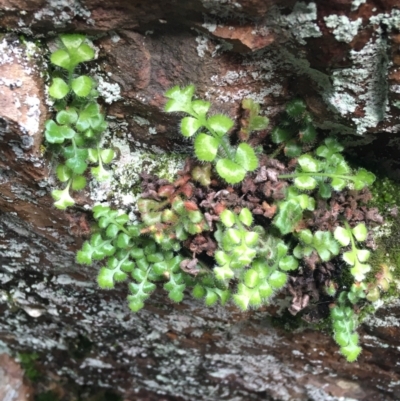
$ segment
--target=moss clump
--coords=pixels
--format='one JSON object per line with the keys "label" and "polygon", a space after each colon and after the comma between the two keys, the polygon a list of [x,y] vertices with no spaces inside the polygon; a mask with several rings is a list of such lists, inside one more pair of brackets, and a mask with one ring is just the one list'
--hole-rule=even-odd
{"label": "moss clump", "polygon": [[39,357],[40,356],[36,353],[19,353],[18,355],[18,359],[23,369],[24,369],[25,377],[32,381],[36,381],[39,379],[40,375],[39,371],[37,370],[35,362]]}
{"label": "moss clump", "polygon": [[400,204],[400,184],[386,177],[377,177],[376,181],[373,184],[370,189],[373,197],[371,203],[372,206],[378,207],[379,211],[386,216],[391,209],[392,208]]}
{"label": "moss clump", "polygon": [[47,391],[44,393],[42,393],[35,396],[34,400],[37,401],[59,401],[59,399],[57,395],[52,391]]}
{"label": "moss clump", "polygon": [[370,203],[373,206],[378,208],[380,213],[384,216],[385,222],[382,226],[375,230],[374,236],[376,241],[377,248],[372,254],[370,261],[372,268],[367,277],[368,285],[371,291],[374,288],[379,289],[381,295],[374,298],[387,301],[399,296],[399,291],[398,284],[400,281],[400,250],[398,246],[400,239],[400,230],[397,229],[400,225],[400,217],[397,211],[397,207],[400,203],[400,184],[386,177],[379,177],[375,182],[370,189],[373,197]]}

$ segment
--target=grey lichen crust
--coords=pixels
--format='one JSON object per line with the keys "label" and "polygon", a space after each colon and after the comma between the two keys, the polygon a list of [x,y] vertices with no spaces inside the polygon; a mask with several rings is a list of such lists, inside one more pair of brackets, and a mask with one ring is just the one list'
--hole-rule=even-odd
{"label": "grey lichen crust", "polygon": [[35,20],[39,21],[43,19],[51,18],[52,22],[55,27],[64,27],[74,19],[72,18],[78,17],[85,21],[89,25],[94,25],[94,21],[90,18],[92,13],[84,6],[80,0],[47,0],[42,8],[35,12],[34,16]]}
{"label": "grey lichen crust", "polygon": [[[207,89],[207,95],[223,101],[236,101],[240,97],[249,97],[262,104],[267,96],[280,96],[282,67],[290,74],[306,75],[313,81],[323,100],[333,113],[330,121],[326,121],[322,128],[347,133],[363,135],[381,122],[390,120],[388,99],[389,91],[400,93],[399,85],[394,85],[389,88],[387,81],[388,77],[390,46],[387,33],[400,28],[400,9],[394,9],[389,13],[376,14],[366,21],[359,18],[353,20],[347,16],[335,14],[328,15],[318,22],[317,3],[296,2],[291,13],[285,15],[276,7],[272,7],[264,17],[264,22],[257,27],[257,31],[267,31],[271,29],[279,33],[279,38],[284,41],[277,50],[268,47],[243,59],[245,68],[210,77],[214,85]],[[333,69],[328,72],[310,67],[306,52],[297,44],[306,45],[307,39],[321,37],[322,33],[319,24],[324,23],[338,42],[349,43],[361,32],[373,28],[375,33],[360,50],[349,50],[349,66]],[[251,87],[246,85],[251,75],[254,81],[264,81],[263,90],[258,93],[252,92]],[[203,57],[208,48],[208,40],[200,35],[197,39],[199,56]],[[206,23],[207,27],[224,26],[207,16]],[[357,0],[351,5],[354,11],[366,1]],[[399,127],[393,124],[387,131],[397,132]],[[254,66],[255,72],[249,72],[249,67]],[[228,87],[233,86],[240,89],[233,91]]]}
{"label": "grey lichen crust", "polygon": [[327,28],[333,28],[333,33],[338,41],[341,41],[346,43],[350,43],[358,32],[358,30],[362,23],[361,17],[353,21],[348,18],[349,17],[336,15],[331,15],[324,18]]}
{"label": "grey lichen crust", "polygon": [[[333,72],[333,91],[327,98],[330,104],[342,115],[353,113],[358,106],[362,106],[366,116],[352,118],[355,124],[357,134],[364,134],[369,127],[374,127],[380,122],[384,120],[387,103],[387,95],[388,87],[386,78],[388,65],[388,60],[386,51],[387,45],[386,39],[381,36],[374,40],[370,40],[359,52],[352,50],[349,55],[353,65],[351,68],[341,69]],[[350,95],[355,92],[356,96]]]}
{"label": "grey lichen crust", "polygon": [[[4,93],[3,88],[16,89],[21,89],[26,91],[26,93],[17,92],[13,92],[13,97],[14,111],[22,133],[31,137],[39,133],[40,111],[40,98],[35,94],[29,93],[26,87],[25,77],[21,76],[13,79],[5,77],[4,72],[0,78],[0,96]],[[32,41],[25,41],[21,44],[19,40],[12,40],[6,37],[0,38],[0,67],[5,66],[11,68],[11,66],[18,65],[24,75],[29,76],[35,73],[43,77],[43,72],[40,71],[39,65],[43,65],[42,71],[46,67],[42,52]],[[31,63],[31,59],[35,59],[35,63]],[[22,108],[27,108],[27,110],[21,111]],[[7,105],[7,108],[11,109],[11,107]]]}
{"label": "grey lichen crust", "polygon": [[[234,399],[240,401],[259,400],[258,392],[264,392],[270,397],[285,401],[307,398],[311,401],[343,401],[344,398],[329,396],[323,389],[321,383],[335,384],[332,370],[327,366],[321,366],[313,349],[307,353],[294,350],[292,363],[284,363],[274,354],[277,346],[288,341],[270,325],[267,312],[256,312],[246,321],[222,307],[205,308],[202,303],[187,298],[179,309],[172,308],[162,294],[156,295],[150,309],[132,315],[123,299],[125,295],[115,291],[108,297],[98,290],[94,282],[72,274],[73,270],[78,271],[82,268],[74,265],[73,254],[58,250],[39,237],[29,232],[29,227],[10,214],[4,214],[0,223],[0,244],[3,258],[11,261],[3,264],[10,272],[0,274],[2,289],[0,300],[2,333],[7,333],[7,343],[20,352],[33,351],[39,354],[44,366],[58,375],[68,377],[79,385],[102,387],[122,392],[133,399],[135,393],[143,389],[182,397],[188,400],[209,400]],[[15,248],[10,241],[15,226],[25,230],[30,239]],[[91,344],[90,349],[75,348],[81,337]],[[311,361],[307,368],[314,374],[308,376],[303,370],[305,357]],[[196,346],[210,336],[214,339],[211,346]],[[43,256],[48,257],[48,270],[43,271],[42,261]],[[33,251],[37,259],[24,258]],[[234,376],[236,385],[228,385]],[[346,382],[357,388],[357,382]],[[0,341],[6,338],[0,335]],[[153,361],[146,364],[142,361]]]}
{"label": "grey lichen crust", "polygon": [[316,23],[317,15],[317,5],[313,2],[308,3],[302,2],[296,2],[290,15],[281,15],[278,20],[281,27],[289,30],[289,31],[297,40],[301,44],[306,45],[306,38],[318,37],[322,36],[320,29]]}
{"label": "grey lichen crust", "polygon": [[[184,160],[186,155],[176,153],[170,154],[168,152],[160,153],[155,152],[151,147],[137,146],[132,151],[132,134],[125,132],[119,135],[120,137],[113,135],[109,132],[104,139],[110,146],[117,150],[118,158],[112,163],[111,168],[113,172],[112,178],[108,181],[100,183],[92,179],[90,187],[91,191],[90,198],[97,203],[107,203],[112,200],[113,205],[119,208],[127,209],[133,212],[137,210],[136,202],[142,191],[140,183],[141,182],[140,173],[154,174],[161,178],[173,181],[176,177],[177,172],[183,167]],[[115,126],[116,122],[111,125]]]}

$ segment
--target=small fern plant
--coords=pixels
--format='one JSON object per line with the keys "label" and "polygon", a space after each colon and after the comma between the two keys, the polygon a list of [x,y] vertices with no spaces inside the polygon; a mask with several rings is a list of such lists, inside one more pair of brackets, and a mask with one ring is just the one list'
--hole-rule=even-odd
{"label": "small fern plant", "polygon": [[334,233],[334,237],[342,247],[350,247],[350,250],[343,253],[343,259],[350,268],[350,272],[354,278],[355,282],[351,286],[350,291],[343,290],[338,297],[336,303],[332,305],[330,314],[334,333],[334,338],[340,347],[341,353],[351,362],[356,360],[362,350],[358,343],[359,338],[356,332],[358,324],[358,319],[353,307],[355,305],[366,298],[369,291],[365,282],[367,273],[371,270],[371,266],[367,262],[370,256],[370,250],[358,248],[356,242],[362,242],[366,241],[368,234],[365,224],[360,223],[352,229],[345,220],[344,227],[337,227]]}
{"label": "small fern plant", "polygon": [[[195,89],[194,85],[189,85],[184,88],[176,86],[166,92],[165,96],[169,99],[165,106],[165,111],[170,112],[183,112],[190,115],[183,118],[181,122],[181,131],[183,136],[188,137],[195,137],[194,142],[194,149],[196,157],[201,161],[208,162],[215,162],[217,171],[220,177],[230,184],[236,184],[242,181],[247,173],[255,170],[258,166],[258,159],[253,148],[244,142],[236,146],[232,146],[227,134],[235,124],[232,119],[222,114],[216,114],[207,118],[207,114],[211,106],[210,102],[202,100],[193,100],[193,97]],[[251,130],[257,130],[264,129],[268,123],[268,119],[264,117],[254,115],[254,110],[250,120]],[[252,106],[249,100],[247,107],[251,108]]]}
{"label": "small fern plant", "polygon": [[113,289],[116,283],[125,281],[129,279],[129,289],[131,293],[128,297],[129,308],[135,312],[143,308],[144,302],[156,288],[156,282],[165,282],[164,289],[168,291],[170,299],[179,303],[183,298],[183,292],[187,284],[191,282],[190,276],[181,271],[180,264],[185,258],[175,252],[181,248],[175,246],[173,242],[165,243],[162,247],[151,238],[140,235],[144,224],[132,223],[126,213],[113,210],[109,206],[98,205],[93,208],[93,215],[98,223],[99,230],[92,235],[90,240],[86,241],[77,255],[77,261],[82,264],[90,265],[95,261],[106,260],[105,264],[100,270],[97,281],[101,289]]}
{"label": "small fern plant", "polygon": [[111,162],[114,157],[114,151],[110,149],[103,149],[100,145],[102,135],[108,126],[96,100],[98,94],[95,81],[90,76],[77,74],[80,64],[93,60],[95,55],[93,47],[88,41],[84,35],[74,34],[64,34],[59,37],[57,50],[51,54],[50,61],[56,68],[53,73],[48,93],[54,101],[54,108],[57,112],[54,120],[48,120],[45,124],[45,137],[48,144],[60,157],[64,161],[56,166],[56,173],[58,180],[65,184],[64,189],[57,189],[52,192],[56,208],[64,209],[75,204],[70,192],[85,189],[87,181],[85,174],[88,168],[88,164],[95,164],[91,168],[91,174],[99,181],[107,180],[111,174],[102,166]]}
{"label": "small fern plant", "polygon": [[271,135],[272,142],[276,144],[280,144],[278,151],[283,148],[284,153],[287,157],[292,158],[300,156],[303,152],[303,145],[312,143],[316,139],[317,133],[312,122],[312,118],[306,107],[305,103],[300,99],[292,99],[286,106],[284,115],[279,124],[272,130]]}
{"label": "small fern plant", "polygon": [[[243,311],[268,304],[308,257],[320,263],[328,262],[342,253],[354,280],[349,290],[342,286],[339,296],[335,294],[339,285],[332,282],[326,291],[334,300],[331,306],[331,319],[335,339],[347,360],[354,361],[360,352],[356,330],[358,322],[354,306],[369,296],[366,275],[371,268],[367,262],[371,253],[357,245],[367,239],[367,227],[361,223],[353,227],[346,221],[332,232],[310,229],[305,222],[305,216],[316,210],[318,200],[331,198],[333,193],[347,189],[361,190],[372,183],[376,177],[364,169],[352,170],[341,154],[343,148],[334,138],[328,138],[314,151],[309,151],[317,136],[311,116],[301,100],[295,99],[286,106],[283,121],[271,132],[271,141],[279,146],[269,159],[274,159],[283,149],[283,157],[296,158],[291,164],[297,166],[294,170],[279,172],[271,181],[285,181],[283,196],[274,200],[269,223],[257,218],[255,210],[240,203],[246,192],[231,207],[222,202],[214,207],[212,200],[218,195],[209,188],[213,185],[224,192],[226,184],[240,184],[247,177],[255,178],[256,170],[266,166],[254,148],[247,143],[253,132],[265,129],[269,119],[259,115],[260,107],[249,98],[242,101],[244,115],[236,141],[230,135],[235,125],[232,119],[222,114],[209,115],[211,102],[194,98],[194,85],[182,88],[175,86],[166,92],[167,102],[165,108],[167,112],[185,113],[180,124],[182,136],[193,139],[196,160],[189,165],[188,173],[173,183],[164,183],[141,196],[138,202],[137,220],[133,223],[124,211],[115,210],[105,205],[93,206],[93,216],[96,224],[91,235],[77,255],[77,261],[82,264],[102,263],[97,280],[100,288],[113,289],[116,283],[128,280],[128,305],[133,312],[139,311],[161,282],[173,302],[182,302],[186,288],[192,288],[192,295],[210,306],[219,302],[224,305],[231,300]],[[83,64],[95,58],[94,48],[84,35],[64,34],[59,37],[57,49],[51,54],[50,61],[55,67],[48,93],[54,100],[55,118],[46,122],[45,135],[49,149],[53,150],[62,161],[56,168],[57,179],[65,184],[63,189],[56,189],[52,193],[57,208],[64,209],[75,204],[70,192],[85,189],[89,164],[92,176],[99,181],[108,179],[111,173],[103,167],[114,159],[114,151],[99,146],[107,124],[97,100],[96,82],[90,76],[78,73]],[[206,248],[197,249],[198,244],[211,243],[207,253],[216,262],[213,267],[201,260],[201,254]],[[241,191],[240,186],[235,186],[231,191]],[[202,186],[201,191],[191,180]]]}
{"label": "small fern plant", "polygon": [[302,219],[304,210],[314,210],[315,206],[314,199],[302,191],[306,192],[318,190],[318,196],[324,199],[331,198],[333,191],[341,191],[346,188],[351,189],[360,190],[372,184],[375,180],[375,175],[362,168],[359,169],[354,173],[340,152],[343,151],[343,147],[333,138],[327,138],[322,145],[315,150],[314,154],[304,154],[297,158],[297,167],[294,173],[286,174],[280,174],[278,178],[283,179],[293,180],[293,185],[287,192],[286,199],[279,203],[279,210],[273,222],[279,229],[283,235],[294,231],[297,225]]}
{"label": "small fern plant", "polygon": [[[252,227],[253,217],[249,209],[243,208],[238,215],[229,210],[223,211],[220,216],[221,222],[215,235],[219,245],[219,249],[215,254],[215,259],[218,265],[214,270],[215,278],[229,288],[231,279],[237,280],[237,293],[233,296],[233,300],[242,310],[246,310],[250,307],[259,307],[263,304],[268,304],[271,297],[285,285],[288,277],[285,272],[297,269],[298,261],[292,256],[288,254],[288,247],[281,241],[268,237],[262,227]],[[274,249],[271,248],[272,243],[264,244],[268,240],[275,243]]]}

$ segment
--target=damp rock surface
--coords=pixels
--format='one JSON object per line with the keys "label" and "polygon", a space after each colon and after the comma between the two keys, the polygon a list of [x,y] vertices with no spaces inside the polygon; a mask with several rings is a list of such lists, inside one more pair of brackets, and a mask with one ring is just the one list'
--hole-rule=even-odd
{"label": "damp rock surface", "polygon": [[[83,388],[120,395],[125,401],[166,400],[244,400],[387,401],[400,399],[399,305],[395,302],[366,321],[359,332],[363,353],[355,364],[346,363],[328,332],[294,327],[286,311],[290,303],[283,298],[267,309],[243,313],[232,306],[208,308],[188,295],[181,304],[173,304],[159,288],[143,310],[135,315],[127,309],[124,285],[112,291],[99,291],[95,280],[99,266],[83,267],[75,262],[75,252],[81,246],[91,222],[90,205],[114,197],[119,205],[134,209],[136,181],[144,165],[167,177],[176,173],[190,147],[179,135],[179,116],[164,114],[164,91],[174,85],[196,84],[198,95],[213,102],[212,113],[225,113],[239,121],[241,100],[247,96],[260,103],[263,115],[270,117],[271,125],[254,140],[261,144],[288,100],[298,96],[305,100],[319,128],[336,132],[354,153],[382,166],[391,176],[399,176],[398,153],[400,82],[400,7],[397,1],[359,0],[316,2],[281,0],[175,0],[159,1],[35,0],[27,2],[0,0],[0,24],[5,32],[0,38],[0,345],[12,356],[19,352],[38,354],[34,364],[41,378],[35,388],[38,394],[52,390],[61,401],[71,401],[79,393],[90,399]],[[53,173],[55,162],[42,145],[44,123],[52,114],[46,91],[48,66],[45,55],[57,32],[83,32],[90,36],[96,46],[98,60],[87,67],[98,82],[110,128],[104,141],[119,149],[119,157],[113,165],[115,181],[103,186],[90,185],[77,199],[77,208],[63,213],[53,207],[50,192],[56,184]],[[7,355],[2,355],[0,380],[12,378],[12,392],[0,399],[30,400],[13,396],[23,388],[21,372]]]}
{"label": "damp rock surface", "polygon": [[31,386],[24,384],[24,372],[16,361],[7,354],[0,354],[0,399],[6,401],[33,401],[33,389]]}

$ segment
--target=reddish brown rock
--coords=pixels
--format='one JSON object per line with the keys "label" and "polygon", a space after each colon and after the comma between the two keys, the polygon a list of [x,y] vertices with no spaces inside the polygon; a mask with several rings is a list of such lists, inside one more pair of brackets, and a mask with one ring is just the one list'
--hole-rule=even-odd
{"label": "reddish brown rock", "polygon": [[[397,318],[400,314],[396,305],[381,311],[365,323],[361,331],[362,355],[354,365],[345,363],[329,333],[309,330],[285,330],[293,321],[279,314],[286,309],[277,305],[270,309],[243,313],[232,307],[206,309],[202,303],[188,298],[180,305],[172,304],[160,289],[141,313],[133,315],[126,307],[126,290],[99,291],[94,280],[99,266],[84,267],[75,263],[75,253],[89,224],[82,208],[61,212],[54,209],[49,191],[55,185],[51,164],[41,147],[43,126],[49,113],[44,92],[43,64],[38,68],[16,36],[8,34],[0,48],[0,213],[0,340],[16,351],[36,351],[40,355],[38,363],[51,381],[60,380],[61,398],[66,401],[83,388],[102,387],[124,396],[126,400],[262,400],[266,399],[336,401],[343,397],[359,400],[395,401],[400,398],[400,380]],[[248,96],[260,103],[264,114],[271,118],[271,128],[286,102],[296,96],[304,98],[319,127],[342,134],[345,141],[356,146],[366,161],[367,150],[360,144],[373,143],[368,159],[385,165],[390,154],[398,158],[399,111],[393,103],[400,98],[400,83],[398,63],[400,37],[396,21],[397,1],[368,0],[357,7],[354,1],[307,2],[246,0],[228,1],[205,0],[175,1],[107,1],[89,0],[78,2],[0,1],[2,28],[42,38],[44,44],[52,42],[48,32],[84,32],[93,36],[100,53],[96,67],[97,79],[103,83],[107,111],[114,141],[121,137],[129,138],[132,150],[147,145],[161,149],[182,150],[186,144],[177,133],[179,117],[163,113],[164,91],[175,84],[195,83],[198,95],[213,101],[213,112],[223,112],[240,121],[240,101]],[[79,208],[89,202],[85,192],[79,202]],[[267,130],[256,139],[260,144],[269,135]],[[394,175],[400,167],[393,163],[390,168]],[[376,145],[393,143],[391,148]]]}
{"label": "reddish brown rock", "polygon": [[9,355],[2,353],[4,354],[0,354],[0,399],[4,401],[33,401],[33,388],[24,383],[24,373],[20,366]]}

